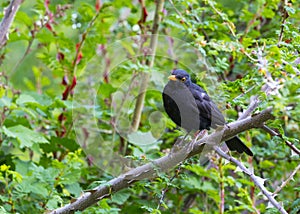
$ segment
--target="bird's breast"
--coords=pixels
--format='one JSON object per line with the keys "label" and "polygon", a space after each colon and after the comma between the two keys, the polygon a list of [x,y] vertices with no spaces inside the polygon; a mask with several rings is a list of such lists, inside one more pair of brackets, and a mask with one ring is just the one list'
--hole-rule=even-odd
{"label": "bird's breast", "polygon": [[200,113],[198,108],[194,97],[190,90],[186,87],[182,87],[174,89],[173,87],[168,87],[168,85],[167,85],[164,90],[163,95],[164,106],[167,113],[172,120],[178,125],[184,128],[189,131],[194,130],[198,130],[200,126],[201,119],[200,118]]}

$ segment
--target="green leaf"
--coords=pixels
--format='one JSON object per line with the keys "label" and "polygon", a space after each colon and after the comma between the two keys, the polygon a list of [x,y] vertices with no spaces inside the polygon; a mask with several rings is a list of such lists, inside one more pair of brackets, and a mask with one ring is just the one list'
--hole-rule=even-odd
{"label": "green leaf", "polygon": [[80,169],[72,169],[71,171],[61,176],[61,183],[64,184],[72,184],[78,181],[80,177],[81,171]]}
{"label": "green leaf", "polygon": [[20,144],[20,148],[29,147],[30,147],[35,143],[49,143],[47,139],[41,134],[25,127],[21,125],[16,125],[18,126],[8,127],[10,128],[3,127],[3,133],[8,137],[15,138]]}
{"label": "green leaf", "polygon": [[275,166],[276,165],[272,162],[268,160],[262,160],[264,161],[260,162],[261,167],[264,168],[270,168]]}
{"label": "green leaf", "polygon": [[38,104],[38,106],[45,107],[47,107],[53,103],[52,99],[46,95],[44,93],[43,95],[35,93],[36,92],[28,92],[20,95],[16,102],[18,105],[33,104]]}
{"label": "green leaf", "polygon": [[11,101],[12,103],[11,99],[5,96],[4,96],[0,98],[0,105],[1,109],[3,107],[10,107],[11,105]]}
{"label": "green leaf", "polygon": [[25,94],[21,94],[20,96],[16,101],[17,104],[20,105],[26,104],[29,103],[38,103],[32,96]]}
{"label": "green leaf", "polygon": [[65,188],[72,194],[76,197],[79,197],[82,192],[82,188],[80,187],[79,183],[75,183],[71,184],[67,184]]}
{"label": "green leaf", "polygon": [[49,200],[48,201],[46,205],[46,207],[50,210],[54,209],[60,206],[58,205],[63,203],[63,199],[57,195],[56,195]]}
{"label": "green leaf", "polygon": [[111,95],[111,94],[117,90],[118,89],[114,88],[111,84],[102,83],[104,84],[100,84],[99,88],[97,93],[103,98],[103,97],[107,97]]}
{"label": "green leaf", "polygon": [[117,204],[120,205],[124,204],[128,199],[130,196],[132,192],[131,190],[126,189],[121,191],[120,191],[112,195],[112,202]]}
{"label": "green leaf", "polygon": [[149,151],[149,150],[157,148],[157,146],[159,142],[156,138],[154,138],[151,132],[146,132],[136,131],[138,132],[134,132],[128,135],[128,138],[131,144],[138,146],[145,152]]}
{"label": "green leaf", "polygon": [[30,192],[32,192],[42,196],[44,198],[48,196],[48,191],[45,185],[46,184],[39,183],[35,183],[30,185],[31,186],[30,188]]}
{"label": "green leaf", "polygon": [[72,152],[78,149],[79,148],[80,148],[79,144],[73,139],[63,138],[52,136],[51,139],[51,145],[53,146],[54,150],[51,149],[50,151],[55,151],[55,149],[59,149],[60,146],[58,145],[61,145],[66,148],[70,151]]}
{"label": "green leaf", "polygon": [[32,17],[29,17],[25,12],[19,11],[18,11],[16,15],[15,20],[18,21],[23,22],[26,26],[31,27],[33,25],[32,22],[33,21]]}

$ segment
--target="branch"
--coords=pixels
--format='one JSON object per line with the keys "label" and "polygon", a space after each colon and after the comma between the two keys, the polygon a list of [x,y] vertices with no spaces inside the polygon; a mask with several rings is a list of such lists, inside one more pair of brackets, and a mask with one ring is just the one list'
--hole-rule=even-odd
{"label": "branch", "polygon": [[101,10],[102,9],[99,9],[92,19],[88,24],[87,28],[85,30],[82,34],[80,42],[77,44],[75,58],[74,56],[73,63],[73,67],[71,71],[72,74],[75,75],[77,67],[78,61],[79,56],[81,52],[81,50],[83,46],[88,34],[94,25],[96,21],[100,14]]}
{"label": "branch", "polygon": [[[138,95],[134,111],[132,123],[131,128],[132,131],[136,131],[138,129],[140,122],[143,107],[146,93],[146,91],[150,77],[149,73],[142,73],[142,78],[140,86],[139,95]],[[151,38],[150,43],[150,53],[149,55],[151,56],[150,60],[146,60],[146,65],[150,68],[152,68],[154,63],[156,48],[157,48],[158,32],[159,25],[161,21],[161,13],[163,9],[164,1],[165,0],[158,0],[157,3],[154,20],[153,22]]]}
{"label": "branch", "polygon": [[252,96],[250,99],[250,103],[248,108],[239,116],[238,120],[240,120],[244,119],[249,116],[250,116],[250,115],[256,108],[259,104],[260,101],[257,94],[256,96]]}
{"label": "branch", "polygon": [[20,6],[23,1],[24,0],[12,0],[9,5],[8,8],[6,8],[4,12],[4,16],[0,25],[0,49],[4,46],[8,38],[8,31],[9,29]]}
{"label": "branch", "polygon": [[224,176],[222,160],[220,157],[219,161],[218,166],[220,177],[220,182],[219,186],[220,196],[219,213],[222,214],[224,214],[225,204],[225,193]]}
{"label": "branch", "polygon": [[245,119],[236,121],[228,124],[224,127],[222,131],[217,131],[212,134],[208,136],[203,138],[195,143],[193,148],[188,157],[194,156],[194,155],[202,152],[204,143],[208,143],[213,147],[212,143],[210,142],[215,142],[217,138],[219,140],[218,144],[219,143],[223,141],[225,141],[237,135],[242,132],[243,132],[252,128],[258,128],[262,127],[264,122],[270,119],[272,119],[275,117],[271,114],[272,108],[268,108],[257,114],[253,116],[250,116]]}
{"label": "branch", "polygon": [[285,140],[281,134],[277,132],[265,125],[263,125],[262,128],[264,130],[272,136],[277,136],[281,138],[285,143],[288,147],[290,147],[292,151],[299,155],[300,155],[300,150],[296,147],[295,147],[293,143],[292,143],[287,140]]}
{"label": "branch", "polygon": [[86,209],[88,207],[96,203],[100,200],[109,196],[113,193],[121,190],[140,180],[152,178],[158,175],[158,172],[167,171],[186,159],[194,155],[200,154],[203,150],[206,142],[207,148],[213,149],[213,147],[243,131],[253,128],[261,127],[265,121],[272,119],[271,108],[269,108],[251,117],[247,117],[246,119],[236,121],[228,124],[220,130],[217,130],[213,133],[195,142],[189,143],[184,147],[179,149],[179,150],[146,164],[133,169],[109,181],[105,184],[101,185],[94,189],[88,191],[71,203],[65,206],[52,211],[52,214],[68,213]]}
{"label": "branch", "polygon": [[280,213],[284,214],[288,214],[287,213],[283,207],[277,202],[273,196],[263,185],[264,181],[263,179],[257,176],[243,165],[241,162],[234,158],[228,155],[222,151],[219,147],[215,146],[214,148],[217,153],[222,157],[234,163],[245,173],[250,177],[255,184],[257,186],[258,186],[261,191],[268,199],[270,203],[280,211]]}
{"label": "branch", "polygon": [[277,196],[275,195],[280,192],[288,183],[291,179],[292,180],[295,175],[296,174],[299,169],[300,171],[300,163],[292,172],[284,182],[282,182],[282,184],[273,192],[273,196]]}
{"label": "branch", "polygon": [[286,11],[285,6],[287,6],[287,1],[285,0],[283,0],[281,1],[283,5],[282,6],[281,11],[282,9],[281,13],[282,11],[282,20],[281,25],[280,32],[277,45],[279,48],[281,44],[280,43],[282,42],[284,30],[284,26],[286,23],[286,21],[289,16],[288,12]]}

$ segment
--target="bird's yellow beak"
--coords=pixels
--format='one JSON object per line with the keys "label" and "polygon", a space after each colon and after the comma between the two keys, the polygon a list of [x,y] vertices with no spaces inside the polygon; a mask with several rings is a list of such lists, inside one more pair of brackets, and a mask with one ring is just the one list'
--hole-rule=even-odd
{"label": "bird's yellow beak", "polygon": [[173,81],[177,81],[177,79],[175,75],[170,75],[168,78],[168,79]]}

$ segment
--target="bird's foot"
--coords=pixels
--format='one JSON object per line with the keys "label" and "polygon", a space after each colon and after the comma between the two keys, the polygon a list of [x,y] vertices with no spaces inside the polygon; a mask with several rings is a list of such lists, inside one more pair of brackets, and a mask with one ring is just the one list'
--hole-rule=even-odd
{"label": "bird's foot", "polygon": [[178,151],[185,146],[186,140],[187,137],[189,133],[188,132],[185,136],[177,139],[171,150],[171,154],[176,152]]}
{"label": "bird's foot", "polygon": [[194,138],[193,142],[194,141],[195,142],[199,141],[197,140],[200,139],[207,135],[207,130],[205,129],[203,130],[199,130],[195,133]]}
{"label": "bird's foot", "polygon": [[205,130],[199,130],[194,134],[194,138],[188,146],[188,151],[191,151],[196,143],[197,143],[197,141],[207,135],[207,130],[203,129]]}

